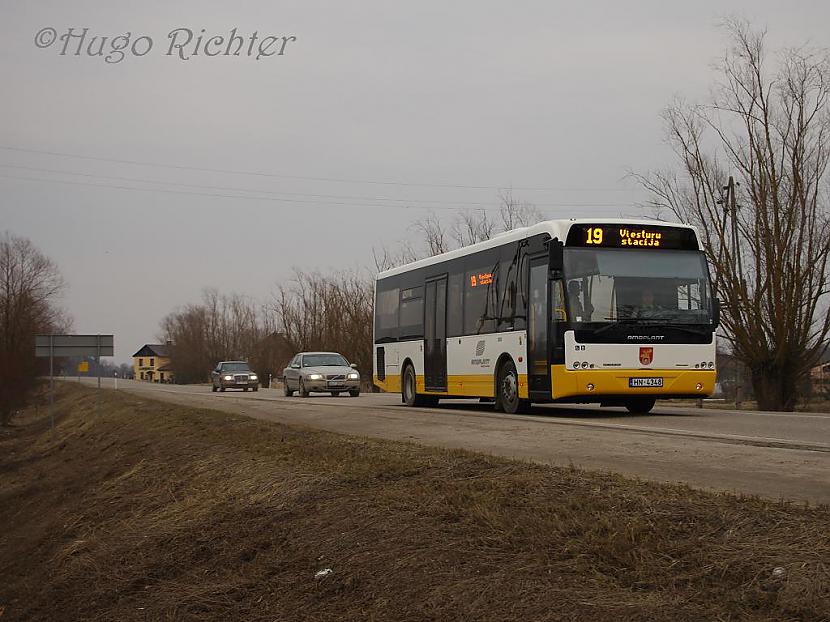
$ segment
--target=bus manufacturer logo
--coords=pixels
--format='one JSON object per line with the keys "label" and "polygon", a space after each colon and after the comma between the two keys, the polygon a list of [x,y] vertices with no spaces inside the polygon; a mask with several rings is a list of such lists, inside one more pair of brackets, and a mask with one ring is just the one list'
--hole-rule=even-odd
{"label": "bus manufacturer logo", "polygon": [[485,351],[486,344],[486,340],[479,340],[476,345],[475,354],[475,358],[472,358],[470,362],[471,366],[482,367],[490,367],[490,358],[482,358]]}
{"label": "bus manufacturer logo", "polygon": [[652,363],[653,359],[653,347],[639,347],[639,360],[642,365],[648,365]]}

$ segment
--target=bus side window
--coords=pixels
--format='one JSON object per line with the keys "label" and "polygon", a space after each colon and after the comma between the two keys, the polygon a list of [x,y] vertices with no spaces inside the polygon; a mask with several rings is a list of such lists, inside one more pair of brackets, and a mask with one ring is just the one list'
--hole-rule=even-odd
{"label": "bus side window", "polygon": [[553,320],[562,322],[567,321],[567,318],[563,283],[560,279],[556,281],[552,282],[552,306]]}

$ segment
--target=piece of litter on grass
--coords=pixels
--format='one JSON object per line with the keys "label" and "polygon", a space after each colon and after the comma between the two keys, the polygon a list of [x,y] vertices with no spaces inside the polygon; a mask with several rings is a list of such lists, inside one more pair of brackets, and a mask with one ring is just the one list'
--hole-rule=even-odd
{"label": "piece of litter on grass", "polygon": [[783,567],[775,567],[772,572],[772,577],[776,579],[779,579],[783,578],[786,574],[786,569]]}
{"label": "piece of litter on grass", "polygon": [[330,568],[326,568],[319,571],[315,574],[315,578],[318,579],[325,577],[333,573],[333,570]]}

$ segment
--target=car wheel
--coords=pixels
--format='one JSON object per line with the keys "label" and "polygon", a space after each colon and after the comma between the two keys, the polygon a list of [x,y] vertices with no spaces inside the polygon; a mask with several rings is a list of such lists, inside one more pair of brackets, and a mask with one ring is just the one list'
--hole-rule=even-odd
{"label": "car wheel", "polygon": [[219,388],[220,393],[221,392],[225,392],[226,390],[227,389],[223,386]]}
{"label": "car wheel", "polygon": [[626,401],[625,404],[626,409],[631,413],[641,415],[649,414],[655,404],[656,399],[647,397],[638,397],[636,398],[632,398]]}
{"label": "car wheel", "polygon": [[257,392],[258,390],[258,386],[254,386],[253,388],[252,386],[252,391]]}
{"label": "car wheel", "polygon": [[349,395],[352,397],[358,397],[360,394],[360,390],[358,389],[354,389],[356,390],[351,390],[349,391]]}
{"label": "car wheel", "polygon": [[300,397],[305,398],[309,397],[309,393],[306,389],[306,388],[302,379],[300,379],[299,384],[299,391]]}
{"label": "car wheel", "polygon": [[508,414],[513,414],[527,410],[530,404],[528,400],[523,400],[519,398],[519,383],[518,374],[515,365],[512,360],[509,360],[501,366],[497,377],[495,406],[497,410],[502,411]]}
{"label": "car wheel", "polygon": [[284,379],[283,383],[284,393],[285,397],[289,397],[293,396],[294,392],[294,391],[289,388],[287,380]]}
{"label": "car wheel", "polygon": [[217,390],[217,386],[214,384],[212,384],[212,392],[216,392]]}
{"label": "car wheel", "polygon": [[339,397],[340,393],[339,391],[332,391],[331,393],[332,397]]}
{"label": "car wheel", "polygon": [[248,387],[243,387],[243,392],[247,392],[248,391]]}

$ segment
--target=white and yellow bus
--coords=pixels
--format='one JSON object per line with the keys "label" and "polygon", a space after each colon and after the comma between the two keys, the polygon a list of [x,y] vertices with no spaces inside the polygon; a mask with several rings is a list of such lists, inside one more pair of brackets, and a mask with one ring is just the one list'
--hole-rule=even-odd
{"label": "white and yellow bus", "polygon": [[531,402],[592,403],[625,407],[636,413],[649,413],[657,398],[702,398],[712,393],[715,383],[715,332],[719,319],[718,301],[712,297],[708,267],[694,227],[648,220],[551,220],[501,234],[490,240],[379,273],[375,285],[374,347],[374,383],[384,391],[399,392],[407,405],[435,405],[440,398],[491,398],[499,411],[513,413],[527,408]]}

